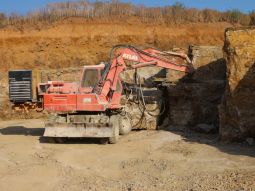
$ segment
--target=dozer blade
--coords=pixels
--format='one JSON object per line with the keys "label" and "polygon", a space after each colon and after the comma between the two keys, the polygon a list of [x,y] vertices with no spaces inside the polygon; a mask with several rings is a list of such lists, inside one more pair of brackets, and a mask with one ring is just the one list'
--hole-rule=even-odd
{"label": "dozer blade", "polygon": [[54,123],[46,123],[45,126],[45,131],[43,136],[46,137],[62,137],[73,138],[86,137],[105,138],[112,137],[113,133],[113,126],[107,123],[105,124],[95,124],[91,123],[87,124],[83,123],[60,123],[56,122]]}

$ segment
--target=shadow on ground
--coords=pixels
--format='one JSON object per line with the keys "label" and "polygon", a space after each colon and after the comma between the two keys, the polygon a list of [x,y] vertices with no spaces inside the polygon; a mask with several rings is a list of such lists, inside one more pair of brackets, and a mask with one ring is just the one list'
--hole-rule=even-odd
{"label": "shadow on ground", "polygon": [[44,132],[44,128],[27,128],[23,126],[11,126],[7,127],[0,129],[0,134],[5,135],[17,135],[34,136],[42,136]]}
{"label": "shadow on ground", "polygon": [[238,143],[239,142],[231,143],[227,143],[220,140],[219,135],[218,133],[212,134],[207,134],[195,132],[189,129],[187,129],[180,131],[176,130],[174,131],[170,130],[171,133],[177,134],[183,137],[184,141],[191,144],[205,144],[214,147],[223,152],[228,154],[235,155],[241,155],[246,156],[255,157],[255,147],[247,144],[246,142],[242,142]]}
{"label": "shadow on ground", "polygon": [[15,135],[32,136],[39,137],[40,144],[41,143],[45,143],[45,144],[49,143],[68,144],[105,144],[104,140],[93,138],[67,138],[69,139],[62,138],[56,139],[45,137],[43,137],[44,131],[46,129],[42,128],[29,128],[22,126],[10,126],[0,129],[0,134],[3,135]]}
{"label": "shadow on ground", "polygon": [[97,144],[104,145],[108,143],[99,138],[53,138],[40,136],[39,141],[43,144],[69,144],[73,145],[78,144]]}

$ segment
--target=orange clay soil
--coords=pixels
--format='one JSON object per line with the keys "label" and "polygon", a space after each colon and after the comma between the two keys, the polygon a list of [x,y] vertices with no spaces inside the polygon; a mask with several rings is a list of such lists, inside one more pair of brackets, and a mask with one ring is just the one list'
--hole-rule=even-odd
{"label": "orange clay soil", "polygon": [[131,44],[141,46],[152,46],[166,50],[175,47],[186,47],[191,44],[200,45],[223,45],[224,35],[225,28],[231,25],[227,23],[209,23],[211,24],[200,23],[188,24],[176,26],[154,25],[144,24],[133,22],[111,24],[99,23],[89,23],[81,19],[70,19],[65,21],[56,23],[38,28],[29,26],[17,27],[10,26],[0,30],[0,71],[6,71],[10,69],[33,69],[54,68],[76,66],[81,66],[87,64],[95,64],[108,59],[109,52],[112,46],[118,44]]}

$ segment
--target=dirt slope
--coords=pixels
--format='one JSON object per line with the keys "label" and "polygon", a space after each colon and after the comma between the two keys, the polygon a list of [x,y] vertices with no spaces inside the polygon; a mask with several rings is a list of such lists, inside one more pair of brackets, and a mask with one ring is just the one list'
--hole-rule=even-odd
{"label": "dirt slope", "polygon": [[21,121],[18,120],[1,122],[0,129],[0,189],[6,191],[27,190],[25,191],[40,190],[68,191],[85,190],[175,190],[253,190],[255,187],[255,155],[254,148],[237,145],[225,145],[217,143],[214,136],[203,137],[198,134],[190,133],[183,133],[180,135],[164,131],[147,131],[133,132],[129,135],[121,138],[120,142],[115,145],[100,145],[93,141],[70,141],[69,144],[53,144],[40,142],[39,139],[43,132],[43,123],[39,120],[33,120]]}
{"label": "dirt slope", "polygon": [[41,68],[53,68],[74,66],[78,66],[86,64],[94,64],[100,61],[107,60],[109,52],[112,46],[116,44],[130,44],[146,46],[153,46],[164,49],[168,49],[175,46],[187,46],[190,44],[200,44],[223,45],[224,29],[230,25],[226,23],[198,24],[187,24],[183,26],[172,26],[172,27],[161,25],[147,25],[139,23],[119,23],[113,24],[87,23],[80,19],[71,19],[63,22],[53,24],[39,29],[35,29],[27,26],[20,29],[10,27],[0,30],[0,61],[1,67],[0,71],[5,71],[9,69],[24,68],[28,69]]}

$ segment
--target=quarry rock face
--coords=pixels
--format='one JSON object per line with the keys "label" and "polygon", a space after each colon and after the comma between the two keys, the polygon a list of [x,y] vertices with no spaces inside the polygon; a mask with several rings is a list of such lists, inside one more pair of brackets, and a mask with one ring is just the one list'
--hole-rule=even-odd
{"label": "quarry rock face", "polygon": [[168,98],[168,128],[175,130],[178,130],[187,127],[197,130],[202,128],[196,128],[201,126],[201,123],[203,127],[205,126],[213,128],[218,128],[219,124],[219,119],[218,106],[220,105],[222,97],[224,93],[225,88],[226,70],[226,63],[223,57],[222,47],[218,46],[191,46],[189,49],[189,55],[193,60],[193,64],[196,71],[192,76],[186,79],[180,78],[178,82],[167,86]]}
{"label": "quarry rock face", "polygon": [[255,28],[240,28],[238,29],[230,29],[226,30],[225,35],[225,45],[224,47],[225,57],[227,60],[227,84],[224,98],[222,104],[220,108],[220,131],[221,139],[227,141],[235,141],[244,140],[248,137],[255,137],[255,100],[254,102],[255,91]]}
{"label": "quarry rock face", "polygon": [[170,86],[167,88],[168,92],[169,111],[168,115],[169,117],[169,121],[171,126],[181,126],[194,127],[199,124],[204,124],[213,125],[217,127],[219,122],[218,119],[218,106],[221,102],[221,99],[224,92],[225,86],[225,82],[204,82],[202,83],[180,83],[175,86]]}
{"label": "quarry rock face", "polygon": [[223,59],[223,54],[222,47],[220,46],[190,46],[189,49],[189,55],[192,59],[193,64],[196,71],[193,76],[192,79],[196,81],[196,82],[213,81],[220,80],[218,81],[225,80],[226,78],[226,63],[224,57]]}

